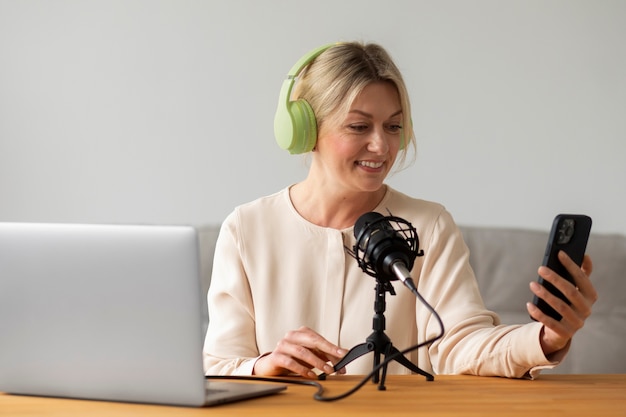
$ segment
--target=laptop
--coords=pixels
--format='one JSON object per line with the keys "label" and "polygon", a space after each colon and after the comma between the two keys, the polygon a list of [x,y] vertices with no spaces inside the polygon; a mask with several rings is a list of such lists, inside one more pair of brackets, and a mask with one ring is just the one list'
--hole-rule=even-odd
{"label": "laptop", "polygon": [[277,393],[287,387],[276,383],[207,381],[202,370],[203,323],[203,297],[201,293],[198,239],[194,228],[182,226],[45,224],[37,223],[0,223],[0,391],[13,394],[189,406],[213,405]]}

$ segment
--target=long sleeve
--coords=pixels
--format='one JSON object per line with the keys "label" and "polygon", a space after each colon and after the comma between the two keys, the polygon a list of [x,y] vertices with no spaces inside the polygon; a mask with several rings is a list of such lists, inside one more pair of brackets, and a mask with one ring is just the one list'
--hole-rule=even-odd
{"label": "long sleeve", "polygon": [[[531,369],[535,372],[542,367],[550,367],[556,364],[545,357],[539,343],[539,336],[542,324],[532,323],[521,325],[502,325],[497,315],[485,308],[472,270],[469,263],[469,253],[458,228],[447,211],[443,210],[428,235],[427,252],[420,270],[418,289],[427,300],[431,300],[434,308],[438,311],[446,327],[445,336],[431,346],[429,350],[420,353],[427,354],[432,365],[434,373],[443,374],[469,374],[489,376],[524,377]],[[418,326],[421,339],[431,337],[438,332],[438,326],[431,315],[422,309],[418,311]]]}
{"label": "long sleeve", "polygon": [[254,363],[254,359],[258,354],[255,337],[255,323],[254,310],[250,288],[241,259],[239,246],[236,238],[235,217],[232,216],[223,223],[216,245],[213,268],[211,284],[208,294],[209,318],[209,325],[206,336],[204,352],[204,369],[206,374],[251,374]]}

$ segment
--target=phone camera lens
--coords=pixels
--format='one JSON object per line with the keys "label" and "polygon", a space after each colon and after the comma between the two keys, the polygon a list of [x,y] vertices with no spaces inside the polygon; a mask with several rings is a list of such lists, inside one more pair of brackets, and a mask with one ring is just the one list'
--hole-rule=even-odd
{"label": "phone camera lens", "polygon": [[558,234],[557,243],[564,244],[568,243],[571,239],[574,233],[575,227],[574,229],[575,224],[573,219],[565,219],[562,223],[560,229],[559,227]]}

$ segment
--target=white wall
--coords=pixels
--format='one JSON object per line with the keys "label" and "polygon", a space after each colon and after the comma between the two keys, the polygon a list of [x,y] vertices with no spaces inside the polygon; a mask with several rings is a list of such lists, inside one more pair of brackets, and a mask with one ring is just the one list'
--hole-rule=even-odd
{"label": "white wall", "polygon": [[419,152],[416,164],[389,180],[394,187],[413,195],[445,203],[460,224],[548,228],[556,212],[585,212],[594,218],[594,231],[626,233],[626,1],[592,0],[464,1],[369,0],[97,1],[0,0],[0,221],[191,223],[220,222],[235,205],[277,190],[306,176],[306,162],[303,156],[291,156],[274,145],[272,125],[279,87],[288,69],[302,54],[321,44],[342,40],[376,41],[387,47],[403,71],[412,97]]}

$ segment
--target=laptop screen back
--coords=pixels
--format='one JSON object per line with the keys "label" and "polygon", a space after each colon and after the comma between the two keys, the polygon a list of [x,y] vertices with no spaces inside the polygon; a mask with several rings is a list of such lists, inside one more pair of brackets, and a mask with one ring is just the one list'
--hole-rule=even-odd
{"label": "laptop screen back", "polygon": [[197,238],[194,228],[178,226],[137,226],[3,223],[0,229],[0,390],[9,393],[166,404],[201,405],[206,401],[201,361],[203,339]]}

